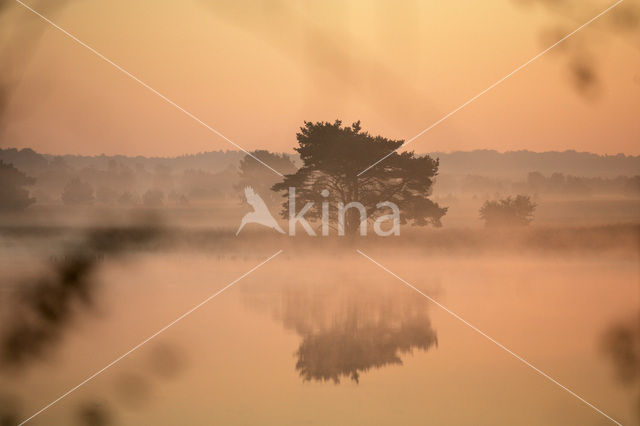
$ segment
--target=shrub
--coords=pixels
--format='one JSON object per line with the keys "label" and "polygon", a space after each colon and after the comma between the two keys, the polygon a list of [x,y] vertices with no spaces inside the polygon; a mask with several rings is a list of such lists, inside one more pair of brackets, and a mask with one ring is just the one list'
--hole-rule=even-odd
{"label": "shrub", "polygon": [[533,219],[533,214],[537,205],[531,201],[529,196],[518,195],[514,198],[510,196],[500,200],[487,200],[480,209],[480,218],[485,221],[485,226],[490,227],[515,226],[527,226]]}

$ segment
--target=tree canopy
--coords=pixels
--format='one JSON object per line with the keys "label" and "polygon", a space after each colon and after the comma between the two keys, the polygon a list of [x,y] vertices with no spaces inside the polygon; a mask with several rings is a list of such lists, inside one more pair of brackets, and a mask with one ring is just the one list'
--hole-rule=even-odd
{"label": "tree canopy", "polygon": [[93,203],[94,199],[94,192],[92,186],[88,183],[76,177],[70,180],[65,187],[61,195],[61,198],[64,204],[69,205],[89,205]]}
{"label": "tree canopy", "polygon": [[[412,152],[394,153],[380,163],[358,176],[365,169],[403,144],[403,140],[394,140],[379,136],[373,136],[362,130],[359,121],[344,127],[339,119],[334,122],[305,122],[296,136],[299,146],[295,149],[299,154],[303,164],[295,173],[289,174],[280,182],[273,186],[273,191],[285,191],[294,186],[296,206],[302,207],[308,202],[313,202],[314,206],[306,216],[311,219],[322,218],[321,203],[329,202],[329,217],[334,220],[337,215],[337,203],[360,202],[366,210],[368,220],[373,220],[389,209],[378,209],[378,203],[391,202],[397,205],[400,211],[400,223],[409,223],[421,226],[428,224],[441,227],[441,219],[447,210],[429,199],[440,162],[427,155],[419,156]],[[363,218],[356,209],[350,209],[346,215],[345,227],[346,233],[356,232]],[[289,217],[289,200],[283,204],[282,217]]]}
{"label": "tree canopy", "polygon": [[279,176],[274,173],[254,158],[255,157],[272,167],[276,170],[284,174],[294,173],[296,169],[295,165],[288,155],[272,153],[266,150],[257,150],[252,152],[253,157],[248,154],[244,156],[239,165],[239,181],[235,189],[243,193],[245,187],[250,186],[269,204],[273,204],[279,201],[275,195],[271,190],[271,187],[278,182]]}
{"label": "tree canopy", "polygon": [[480,210],[480,217],[484,220],[487,227],[512,226],[523,226],[527,225],[533,220],[533,216],[536,206],[531,200],[529,196],[522,195],[518,195],[514,198],[510,196],[500,200],[489,200],[484,203]]}
{"label": "tree canopy", "polygon": [[7,211],[14,211],[23,210],[35,202],[35,199],[30,197],[28,190],[23,187],[35,184],[35,179],[30,177],[10,164],[0,161],[0,210]]}

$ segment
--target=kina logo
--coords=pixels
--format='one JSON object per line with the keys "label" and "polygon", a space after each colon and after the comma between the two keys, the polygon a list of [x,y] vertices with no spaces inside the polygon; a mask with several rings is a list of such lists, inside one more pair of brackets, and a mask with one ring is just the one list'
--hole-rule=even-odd
{"label": "kina logo", "polygon": [[253,211],[248,213],[243,217],[240,225],[236,233],[236,237],[246,224],[250,224],[253,223],[262,225],[275,230],[283,234],[285,233],[270,212],[262,198],[257,193],[256,194],[251,186],[246,186],[244,191],[247,202],[253,209]]}

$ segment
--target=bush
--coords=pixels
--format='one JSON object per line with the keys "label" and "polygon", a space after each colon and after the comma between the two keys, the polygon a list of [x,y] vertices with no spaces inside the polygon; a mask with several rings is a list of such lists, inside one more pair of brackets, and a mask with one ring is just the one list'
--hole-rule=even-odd
{"label": "bush", "polygon": [[517,195],[515,198],[509,197],[499,200],[489,200],[484,203],[480,209],[480,218],[485,221],[485,226],[490,227],[513,226],[526,226],[533,220],[533,216],[536,206],[531,200],[529,196]]}
{"label": "bush", "polygon": [[61,196],[62,202],[67,205],[88,205],[93,203],[94,199],[94,192],[92,186],[88,183],[76,177],[72,179],[65,187]]}

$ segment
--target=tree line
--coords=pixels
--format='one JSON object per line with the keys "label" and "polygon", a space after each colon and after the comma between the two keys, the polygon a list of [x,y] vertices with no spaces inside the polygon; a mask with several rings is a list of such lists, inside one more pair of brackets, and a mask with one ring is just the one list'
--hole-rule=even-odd
{"label": "tree line", "polygon": [[[364,212],[353,208],[347,212],[346,223],[347,232],[354,233],[364,220],[373,220],[385,211],[377,208],[386,201],[399,206],[401,224],[441,226],[448,209],[432,198],[434,187],[440,179],[440,159],[427,154],[420,155],[413,152],[395,152],[403,145],[403,141],[370,134],[357,122],[347,125],[338,120],[332,122],[305,122],[296,135],[298,157],[261,150],[242,156],[236,164],[217,164],[221,169],[215,171],[189,168],[175,170],[170,161],[134,162],[105,157],[106,167],[98,167],[84,156],[85,167],[77,169],[68,164],[66,157],[46,157],[29,150],[0,150],[0,195],[2,210],[22,210],[35,203],[60,202],[67,205],[109,205],[157,207],[168,204],[184,206],[202,200],[239,199],[244,187],[251,186],[269,205],[280,209],[283,217],[290,216],[288,188],[295,188],[296,205],[314,204],[306,217],[312,220],[321,218],[323,202],[329,206],[328,214],[334,224],[338,213],[336,206],[357,202],[363,206]],[[524,181],[510,184],[511,193],[520,194],[486,201],[480,209],[479,216],[488,226],[505,225],[525,225],[531,222],[536,207],[528,194],[574,192],[578,194],[588,194],[589,185],[605,188],[611,193],[620,186],[631,195],[640,195],[640,176],[609,178],[580,178],[555,172],[548,177],[539,172],[530,172]],[[500,181],[493,178],[470,175],[464,178],[461,191],[469,190],[477,193],[495,188]],[[33,177],[13,165],[1,161],[10,157],[37,175]],[[256,158],[283,173],[283,178],[265,167]],[[184,164],[197,160],[198,155],[180,157]],[[370,165],[388,155],[385,160],[368,169]],[[439,185],[446,190],[447,179],[443,180]]]}

